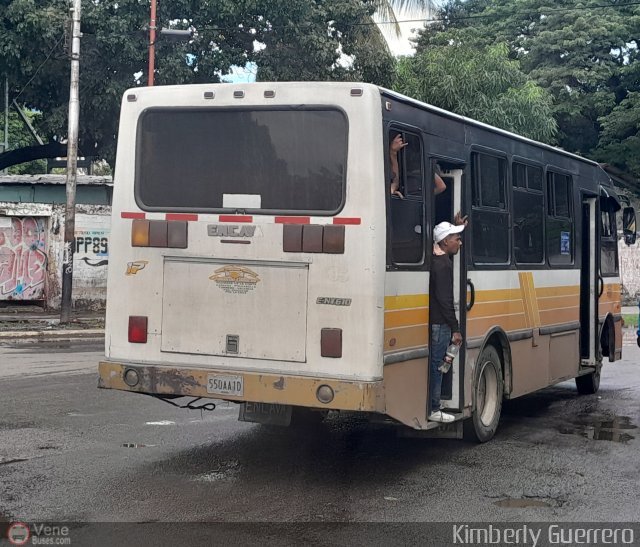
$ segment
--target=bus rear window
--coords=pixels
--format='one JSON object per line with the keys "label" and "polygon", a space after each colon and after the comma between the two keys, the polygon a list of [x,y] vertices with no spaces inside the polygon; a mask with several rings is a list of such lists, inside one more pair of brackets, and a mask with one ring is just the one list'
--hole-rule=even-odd
{"label": "bus rear window", "polygon": [[[343,205],[346,170],[348,126],[346,116],[337,109],[226,110],[218,109],[174,109],[150,109],[144,112],[139,120],[136,153],[136,201],[142,210],[169,210],[174,209],[200,211],[235,208],[266,212],[299,212],[336,214]],[[247,200],[247,208],[228,204],[238,201]]]}

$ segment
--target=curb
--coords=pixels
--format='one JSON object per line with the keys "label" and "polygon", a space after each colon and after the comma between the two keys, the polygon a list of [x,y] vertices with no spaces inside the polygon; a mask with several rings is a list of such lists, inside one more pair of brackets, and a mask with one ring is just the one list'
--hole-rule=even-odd
{"label": "curb", "polygon": [[20,339],[25,339],[39,341],[47,339],[53,339],[58,340],[62,339],[104,338],[104,329],[82,329],[80,330],[48,330],[26,331],[8,331],[0,332],[0,341]]}

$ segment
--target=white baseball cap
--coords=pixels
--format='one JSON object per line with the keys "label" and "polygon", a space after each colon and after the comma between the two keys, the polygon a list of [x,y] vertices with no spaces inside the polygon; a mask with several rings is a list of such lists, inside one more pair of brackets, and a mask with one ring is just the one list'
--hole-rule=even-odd
{"label": "white baseball cap", "polygon": [[454,225],[448,222],[442,222],[435,226],[433,233],[435,243],[438,243],[444,239],[449,235],[462,232],[466,226],[464,224],[458,225]]}

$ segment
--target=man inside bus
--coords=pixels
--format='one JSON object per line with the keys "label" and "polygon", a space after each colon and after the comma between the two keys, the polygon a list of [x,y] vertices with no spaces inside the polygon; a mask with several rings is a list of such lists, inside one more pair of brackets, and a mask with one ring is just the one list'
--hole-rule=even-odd
{"label": "man inside bus", "polygon": [[[406,147],[408,143],[404,141],[401,133],[396,133],[394,137],[392,138],[390,146],[390,157],[391,171],[392,175],[390,189],[392,195],[396,195],[402,199],[404,196],[400,190],[400,181],[399,158],[398,160],[399,151]],[[441,193],[446,189],[446,185],[438,173],[434,173],[434,194],[436,195]]]}
{"label": "man inside bus", "polygon": [[428,420],[445,423],[451,422],[455,419],[453,415],[443,412],[440,407],[442,380],[443,374],[440,367],[450,342],[460,347],[462,338],[454,307],[453,290],[453,255],[457,254],[462,244],[461,233],[467,224],[463,221],[459,224],[452,224],[448,222],[442,222],[434,227],[434,242],[429,292],[430,296],[430,313],[431,335],[429,389],[430,407]]}

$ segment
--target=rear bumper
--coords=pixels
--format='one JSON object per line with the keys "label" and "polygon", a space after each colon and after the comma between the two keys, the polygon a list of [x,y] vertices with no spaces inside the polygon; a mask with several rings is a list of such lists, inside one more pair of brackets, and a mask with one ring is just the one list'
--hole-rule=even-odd
{"label": "rear bumper", "polygon": [[[371,382],[348,381],[342,380],[244,372],[232,370],[217,370],[186,367],[177,368],[168,366],[134,364],[109,361],[101,361],[98,368],[99,374],[98,388],[114,389],[138,393],[189,396],[221,399],[240,402],[245,401],[273,403],[327,409],[378,412],[385,412],[383,380]],[[242,375],[244,384],[244,396],[218,395],[207,393],[208,374]],[[327,385],[331,387],[335,395],[333,400],[326,404],[320,402],[316,396],[317,390],[320,385]],[[140,380],[133,388],[124,382],[124,372],[129,369],[133,369],[138,373]]]}

